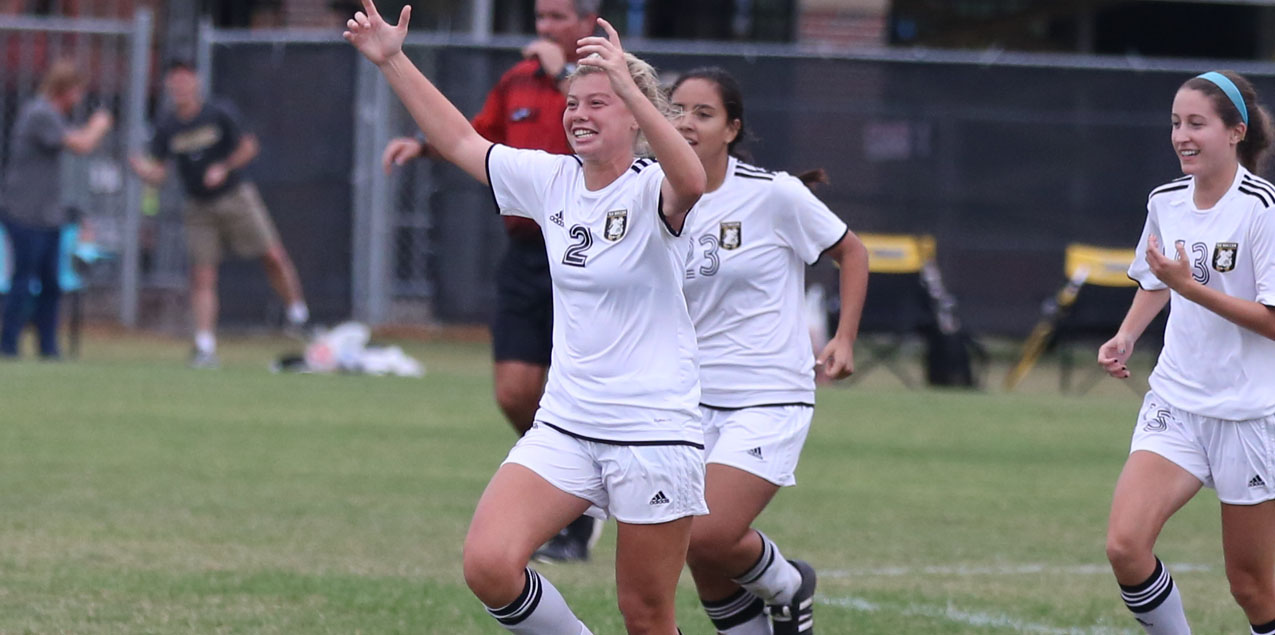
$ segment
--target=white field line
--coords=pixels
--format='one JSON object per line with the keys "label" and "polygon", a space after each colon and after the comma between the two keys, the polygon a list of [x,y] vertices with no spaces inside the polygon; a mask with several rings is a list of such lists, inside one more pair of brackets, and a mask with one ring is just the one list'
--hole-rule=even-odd
{"label": "white field line", "polygon": [[[850,579],[869,577],[894,577],[923,575],[946,576],[1002,576],[1039,574],[1060,575],[1111,575],[1111,568],[1105,564],[1076,565],[1060,567],[1056,565],[1027,563],[1021,564],[987,565],[924,566],[893,566],[857,569],[827,570],[817,570],[820,578]],[[1184,563],[1171,563],[1167,566],[1172,573],[1213,570],[1212,565]]]}
{"label": "white field line", "polygon": [[[1065,628],[1027,621],[1003,614],[964,610],[951,605],[941,606],[912,603],[902,604],[885,604],[857,597],[841,597],[821,598],[819,602],[861,612],[886,612],[918,617],[935,618],[970,626],[1003,628],[1019,633],[1032,633],[1050,635],[1126,635],[1138,633],[1138,629],[1101,626],[1082,628]],[[1029,564],[937,566],[916,567],[904,566],[841,570],[820,570],[820,577],[837,579],[873,577],[928,576],[1010,576],[1039,574],[1060,575],[1111,575],[1109,566],[1096,564],[1061,567],[1053,565],[1027,563]],[[1210,571],[1213,566],[1201,564],[1179,563],[1169,565],[1171,572]]]}
{"label": "white field line", "polygon": [[1141,631],[1137,629],[1099,626],[1083,628],[1062,628],[1050,625],[1026,621],[1002,614],[963,610],[951,605],[944,606],[926,605],[913,603],[903,604],[885,604],[871,601],[861,598],[850,596],[846,597],[822,598],[819,603],[843,607],[855,611],[870,613],[881,612],[894,613],[916,617],[935,618],[970,626],[1002,628],[1018,633],[1027,633],[1051,635],[1131,635]]}

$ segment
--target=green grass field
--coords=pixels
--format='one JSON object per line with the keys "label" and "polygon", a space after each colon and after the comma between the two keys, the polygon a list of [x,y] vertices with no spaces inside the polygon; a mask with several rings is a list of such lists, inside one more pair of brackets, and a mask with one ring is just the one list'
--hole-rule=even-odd
{"label": "green grass field", "polygon": [[[157,337],[99,336],[88,341],[83,359],[71,363],[0,363],[0,633],[503,633],[468,592],[459,573],[462,537],[479,493],[514,439],[491,400],[487,345],[447,341],[404,344],[429,367],[425,379],[273,375],[267,362],[294,345],[279,339],[231,338],[223,343],[221,371],[190,371],[183,366],[186,343]],[[791,556],[810,560],[821,570],[816,625],[822,635],[924,633],[1141,633],[1122,606],[1102,552],[1111,487],[1123,461],[1139,396],[1110,380],[1083,397],[1058,395],[1052,370],[1042,367],[1014,394],[906,390],[881,370],[852,386],[821,389],[817,417],[798,472],[799,486],[784,491],[758,523]],[[1246,632],[1243,614],[1232,604],[1223,575],[1216,498],[1206,490],[1169,524],[1158,551],[1174,570],[1197,634]],[[609,528],[590,564],[540,567],[598,635],[624,632],[615,604],[612,566],[614,530]],[[711,634],[685,574],[679,595],[679,618],[686,635]]]}

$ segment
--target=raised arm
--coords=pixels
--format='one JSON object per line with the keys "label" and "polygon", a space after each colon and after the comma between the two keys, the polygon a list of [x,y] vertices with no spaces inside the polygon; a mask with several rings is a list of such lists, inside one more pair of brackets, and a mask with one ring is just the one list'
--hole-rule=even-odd
{"label": "raised arm", "polygon": [[379,68],[391,86],[439,155],[456,165],[482,183],[487,185],[486,154],[492,143],[481,137],[455,106],[428,80],[402,51],[402,43],[406,35],[411,6],[404,6],[396,26],[389,26],[378,12],[372,0],[363,0],[364,12],[358,12],[347,24],[343,37]]}
{"label": "raised arm", "polygon": [[664,201],[662,211],[674,231],[680,231],[687,213],[703,194],[706,188],[707,179],[703,166],[693,150],[663,113],[643,94],[630,75],[617,32],[606,20],[599,18],[598,23],[607,34],[606,38],[593,36],[580,39],[578,50],[580,65],[596,66],[606,72],[613,88],[635,117],[665,175],[661,190]]}
{"label": "raised arm", "polygon": [[106,110],[97,110],[90,117],[87,123],[82,127],[67,132],[63,140],[63,146],[78,155],[86,155],[93,152],[113,125],[113,117]]}

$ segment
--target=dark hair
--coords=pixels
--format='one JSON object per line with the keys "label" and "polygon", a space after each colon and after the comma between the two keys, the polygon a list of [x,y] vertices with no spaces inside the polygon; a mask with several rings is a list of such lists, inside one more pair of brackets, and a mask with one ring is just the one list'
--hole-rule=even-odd
{"label": "dark hair", "polygon": [[[1237,147],[1237,154],[1240,163],[1251,172],[1257,173],[1265,159],[1272,140],[1272,127],[1270,114],[1259,101],[1255,88],[1247,79],[1232,70],[1217,71],[1233,82],[1240,93],[1249,116],[1246,134]],[[1237,107],[1219,86],[1210,80],[1197,77],[1186,80],[1182,87],[1199,91],[1208,97],[1225,125],[1230,128],[1244,122]]]}
{"label": "dark hair", "polygon": [[795,175],[807,188],[813,191],[817,185],[821,185],[830,183],[829,177],[824,169],[820,168],[815,168]]}
{"label": "dark hair", "polygon": [[747,160],[751,158],[737,147],[743,142],[750,139],[745,124],[742,92],[736,79],[724,68],[712,66],[693,69],[680,75],[669,90],[670,97],[681,84],[690,79],[702,79],[713,83],[716,87],[725,109],[727,122],[734,120],[739,121],[740,126],[737,136],[727,145],[728,153],[737,158]]}
{"label": "dark hair", "polygon": [[[735,139],[728,144],[727,149],[729,154],[745,161],[751,161],[749,154],[738,147],[743,142],[751,140],[751,136],[747,133],[744,115],[742,91],[736,79],[724,68],[716,66],[696,68],[680,75],[669,90],[670,97],[684,81],[691,79],[702,79],[713,83],[716,87],[725,109],[728,123],[733,120],[739,121],[740,127]],[[821,167],[795,175],[802,183],[812,190],[818,185],[830,183],[827,174]]]}
{"label": "dark hair", "polygon": [[175,71],[185,71],[195,73],[196,69],[194,64],[188,60],[183,58],[177,58],[168,61],[165,65],[165,74]]}

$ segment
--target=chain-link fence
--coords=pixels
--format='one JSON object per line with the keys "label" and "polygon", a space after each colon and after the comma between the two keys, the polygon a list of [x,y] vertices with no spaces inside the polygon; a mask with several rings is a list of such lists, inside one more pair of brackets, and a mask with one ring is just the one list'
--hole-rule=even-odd
{"label": "chain-link fence", "polygon": [[[724,66],[739,78],[744,88],[751,151],[758,165],[795,172],[816,167],[826,168],[833,182],[818,194],[857,231],[929,234],[936,236],[940,263],[968,325],[976,331],[1021,335],[1032,327],[1041,303],[1062,280],[1064,247],[1072,241],[1127,248],[1135,244],[1145,217],[1146,192],[1180,173],[1168,143],[1168,109],[1177,86],[1187,77],[1216,65],[1207,61],[1169,61],[1034,54],[993,54],[919,51],[821,55],[778,46],[770,47],[639,42],[629,45],[672,78],[679,71],[710,64]],[[383,236],[393,263],[382,272],[383,296],[394,301],[421,298],[441,320],[482,321],[492,305],[492,274],[504,241],[486,190],[450,166],[421,162],[369,187],[389,211],[389,227]],[[485,46],[420,36],[408,42],[410,55],[466,114],[476,113],[488,88],[519,58],[515,40]],[[397,135],[415,129],[395,99],[383,96],[369,112]],[[1238,65],[1265,93],[1275,95],[1275,79],[1268,64]],[[826,264],[811,276],[828,280],[834,273]],[[361,71],[376,75],[370,64],[360,63]]]}
{"label": "chain-link fence", "polygon": [[[325,324],[350,317],[353,256],[351,234],[357,227],[350,212],[357,198],[353,193],[354,111],[362,106],[355,97],[356,59],[333,32],[281,32],[217,31],[206,26],[201,30],[200,69],[209,76],[212,96],[232,102],[242,114],[244,129],[258,136],[261,153],[244,171],[257,185],[298,272],[314,319]],[[258,261],[231,260],[222,265],[220,280],[221,318],[226,323],[243,325],[282,324],[283,305],[269,285]]]}

